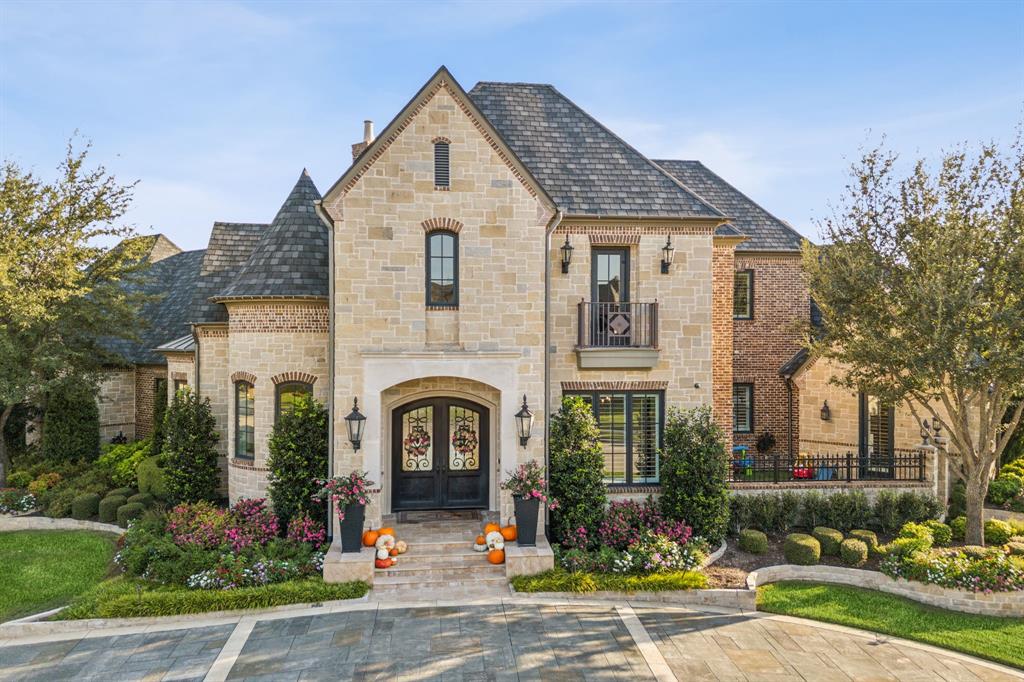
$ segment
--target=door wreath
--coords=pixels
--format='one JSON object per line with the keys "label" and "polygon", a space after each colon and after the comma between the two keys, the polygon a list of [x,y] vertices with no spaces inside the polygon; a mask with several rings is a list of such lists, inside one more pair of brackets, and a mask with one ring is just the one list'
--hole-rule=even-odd
{"label": "door wreath", "polygon": [[475,454],[479,441],[476,431],[467,424],[459,424],[456,428],[452,435],[451,440],[452,445],[455,451],[461,458],[461,462],[464,468],[473,468],[476,464],[476,458]]}
{"label": "door wreath", "polygon": [[420,425],[415,425],[403,442],[404,449],[407,455],[407,463],[413,469],[418,468],[429,451],[431,440],[429,433]]}

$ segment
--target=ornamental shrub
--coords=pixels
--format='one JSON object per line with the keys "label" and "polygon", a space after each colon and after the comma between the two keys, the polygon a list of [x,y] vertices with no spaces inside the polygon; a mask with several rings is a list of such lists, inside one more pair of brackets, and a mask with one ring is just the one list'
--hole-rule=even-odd
{"label": "ornamental shrub", "polygon": [[294,542],[310,544],[315,551],[326,543],[326,532],[322,518],[313,519],[308,514],[302,513],[290,520],[287,527],[287,539]]}
{"label": "ornamental shrub", "polygon": [[996,519],[987,519],[984,525],[984,537],[986,545],[995,545],[1000,546],[1006,544],[1014,533],[1009,524],[1004,521]]}
{"label": "ornamental shrub", "polygon": [[164,469],[160,466],[161,456],[145,458],[139,464],[137,470],[138,486],[140,493],[148,494],[159,500],[167,500],[169,495]]}
{"label": "ornamental shrub", "polygon": [[1010,541],[1005,546],[1006,550],[1010,555],[1015,556],[1024,556],[1024,542],[1016,542]]}
{"label": "ornamental shrub", "polygon": [[930,543],[934,543],[934,537],[930,529],[924,525],[912,522],[907,522],[900,530],[897,536],[899,538],[913,538],[926,540]]}
{"label": "ornamental shrub", "polygon": [[903,492],[897,496],[897,512],[902,523],[913,522],[920,523],[930,519],[938,519],[943,511],[942,505],[934,495],[930,493]]}
{"label": "ornamental shrub", "polygon": [[924,522],[924,526],[931,532],[933,539],[934,545],[938,547],[946,547],[950,545],[952,541],[952,530],[949,526],[937,520],[932,519]]}
{"label": "ornamental shrub", "polygon": [[[681,545],[685,544],[690,538],[692,530],[682,522],[668,520],[663,515],[656,501],[650,495],[642,504],[632,500],[614,501],[610,504],[603,520],[599,525],[597,538],[599,545],[622,551],[638,541],[644,531],[648,530],[663,536]],[[573,542],[575,546],[586,546],[585,542]]]}
{"label": "ornamental shrub", "polygon": [[866,543],[861,540],[853,538],[848,538],[841,543],[839,554],[844,564],[853,567],[859,567],[866,563],[868,556],[868,547]]}
{"label": "ornamental shrub", "polygon": [[898,495],[891,491],[880,491],[876,496],[873,508],[873,513],[876,524],[883,534],[890,535],[896,533],[901,526],[905,523],[901,518],[898,508]]}
{"label": "ornamental shrub", "polygon": [[101,500],[98,506],[98,511],[99,521],[105,523],[112,523],[116,521],[118,508],[127,503],[127,498],[122,495],[110,495]]}
{"label": "ornamental shrub", "polygon": [[840,551],[840,546],[844,538],[842,533],[838,530],[826,527],[815,527],[812,533],[813,537],[819,542],[822,553],[828,556],[838,556]]}
{"label": "ornamental shrub", "polygon": [[866,495],[861,491],[851,491],[847,492],[837,492],[828,496],[828,510],[826,515],[828,526],[846,532],[853,528],[861,527],[867,524],[871,517],[871,506]]}
{"label": "ornamental shrub", "polygon": [[68,381],[48,393],[43,419],[41,446],[45,459],[54,462],[65,462],[79,460],[95,460],[100,450],[99,415],[94,388],[84,383]]}
{"label": "ornamental shrub", "polygon": [[[551,526],[554,537],[559,543],[568,540],[580,527],[586,531],[586,537],[595,538],[604,515],[607,497],[604,481],[604,458],[599,439],[600,433],[590,406],[580,396],[564,396],[558,411],[551,418],[549,464],[549,492],[560,504],[551,514]],[[663,490],[665,479],[665,466],[662,469]]]}
{"label": "ornamental shrub", "polygon": [[71,488],[63,487],[65,488],[56,488],[47,492],[40,496],[40,500],[42,501],[44,514],[48,517],[53,518],[66,518],[71,516],[74,499],[80,492]]}
{"label": "ornamental shrub", "polygon": [[1016,497],[1021,493],[1021,484],[1019,478],[1000,475],[1000,477],[992,481],[989,485],[987,496],[987,501],[992,504],[999,506],[1003,506]]}
{"label": "ornamental shrub", "polygon": [[947,518],[954,518],[964,515],[966,511],[966,486],[963,481],[957,480],[953,485],[950,495],[947,513]]}
{"label": "ornamental shrub", "polygon": [[749,525],[765,532],[787,532],[798,523],[801,504],[800,495],[788,491],[787,493],[772,493],[752,495],[748,499],[749,515]]}
{"label": "ornamental shrub", "polygon": [[744,551],[754,554],[762,554],[768,551],[768,538],[763,532],[752,529],[747,529],[740,532],[739,537],[739,547]]}
{"label": "ornamental shrub", "polygon": [[154,396],[153,413],[153,428],[148,451],[146,456],[159,456],[162,451],[165,438],[165,417],[168,403],[166,379],[157,381],[157,389]]}
{"label": "ornamental shrub", "polygon": [[999,592],[1024,590],[1024,561],[1019,557],[1008,555],[996,548],[974,547],[962,547],[887,556],[880,566],[881,571],[891,577],[917,581],[923,583],[972,592]]}
{"label": "ornamental shrub", "polygon": [[127,528],[129,522],[142,516],[146,509],[145,506],[139,503],[126,503],[117,509],[116,514],[117,524],[123,528]]}
{"label": "ornamental shrub", "polygon": [[85,493],[74,498],[72,502],[71,517],[77,520],[87,520],[92,518],[97,515],[99,510],[100,496],[94,493]]}
{"label": "ornamental shrub", "polygon": [[155,501],[151,495],[144,493],[138,493],[127,498],[128,504],[135,503],[141,504],[148,509],[154,505]]}
{"label": "ornamental shrub", "polygon": [[170,498],[177,502],[215,501],[219,496],[220,476],[216,446],[219,437],[208,399],[199,400],[187,387],[177,392],[165,415],[165,439],[163,457],[166,465],[165,472]]}
{"label": "ornamental shrub", "polygon": [[116,496],[118,495],[128,497],[137,494],[137,490],[131,487],[119,487],[111,490],[106,496]]}
{"label": "ornamental shrub", "polygon": [[800,533],[794,533],[786,537],[783,547],[784,556],[789,563],[800,565],[815,565],[820,561],[821,549],[819,541],[812,536]]}
{"label": "ornamental shrub", "polygon": [[803,528],[812,529],[827,523],[830,515],[829,502],[828,498],[823,494],[817,491],[813,491],[804,494],[801,501],[800,524]]}
{"label": "ornamental shrub", "polygon": [[140,464],[148,455],[151,442],[149,438],[125,444],[104,446],[104,450],[97,462],[97,466],[108,474],[108,475],[117,485],[128,488],[134,487],[137,483],[137,469]]}
{"label": "ornamental shrub", "polygon": [[734,493],[730,495],[729,506],[729,529],[731,535],[737,536],[743,529],[754,526],[751,510],[751,499],[755,496]]}
{"label": "ornamental shrub", "polygon": [[965,516],[958,516],[949,523],[953,538],[957,540],[964,540],[966,533],[966,525],[967,521]]}
{"label": "ornamental shrub", "polygon": [[683,411],[673,409],[669,411],[665,429],[665,445],[661,473],[662,494],[660,500],[663,512],[667,518],[688,523],[693,529],[694,534],[705,539],[714,546],[721,541],[728,528],[729,500],[727,479],[730,460],[724,442],[724,434],[712,418],[710,407],[705,405],[691,410]]}
{"label": "ornamental shrub", "polygon": [[878,550],[878,541],[877,536],[873,531],[861,529],[855,529],[850,531],[849,536],[852,539],[856,539],[864,542],[867,547],[870,554],[875,554]]}
{"label": "ornamental shrub", "polygon": [[312,497],[320,488],[316,481],[328,478],[328,412],[322,404],[310,396],[302,395],[296,398],[293,409],[282,413],[273,428],[268,442],[269,496],[274,511],[284,525],[292,519],[301,516],[323,519],[326,513],[325,505]]}
{"label": "ornamental shrub", "polygon": [[60,474],[55,472],[51,472],[40,475],[27,486],[27,491],[37,496],[57,486],[60,482],[62,478]]}
{"label": "ornamental shrub", "polygon": [[19,489],[26,489],[28,485],[33,481],[33,475],[26,471],[15,471],[8,475],[7,483],[10,488]]}

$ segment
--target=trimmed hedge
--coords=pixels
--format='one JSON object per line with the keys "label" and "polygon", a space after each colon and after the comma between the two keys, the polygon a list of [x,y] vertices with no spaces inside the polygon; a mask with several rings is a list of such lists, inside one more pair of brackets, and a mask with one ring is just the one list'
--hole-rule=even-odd
{"label": "trimmed hedge", "polygon": [[161,501],[169,499],[167,482],[164,470],[160,465],[161,457],[155,456],[141,461],[137,469],[138,484],[140,493],[148,494]]}
{"label": "trimmed hedge", "polygon": [[872,531],[863,529],[855,529],[850,531],[849,536],[850,538],[859,540],[865,543],[870,554],[876,554],[878,551],[878,539],[876,533]]}
{"label": "trimmed hedge", "polygon": [[830,556],[838,556],[840,551],[840,546],[844,539],[843,534],[838,530],[831,528],[819,526],[813,529],[812,536],[820,543],[821,553]]}
{"label": "trimmed hedge", "polygon": [[129,521],[139,518],[146,511],[146,507],[142,504],[138,503],[128,503],[118,507],[116,514],[118,525],[123,528],[127,528]]}
{"label": "trimmed hedge", "polygon": [[957,540],[965,540],[966,528],[967,521],[965,516],[958,516],[949,523],[952,533],[953,538]]}
{"label": "trimmed hedge", "polygon": [[99,521],[105,523],[114,523],[117,519],[118,508],[127,503],[127,498],[122,495],[109,495],[99,502],[98,509]]}
{"label": "trimmed hedge", "polygon": [[126,498],[130,497],[138,493],[138,491],[131,487],[126,486],[111,490],[107,495],[107,497],[114,496],[123,496]]}
{"label": "trimmed hedge", "polygon": [[745,529],[739,535],[739,545],[740,549],[753,554],[762,554],[768,551],[768,539],[764,532],[753,529]]}
{"label": "trimmed hedge", "polygon": [[675,571],[637,575],[608,573],[571,572],[559,567],[541,573],[513,577],[511,581],[517,592],[525,593],[548,592],[565,592],[586,593],[598,591],[623,591],[628,592],[703,589],[708,585],[706,576],[696,571]]}
{"label": "trimmed hedge", "polygon": [[78,520],[87,520],[92,518],[97,515],[99,510],[100,495],[92,493],[85,493],[74,498],[72,502],[72,518]]}
{"label": "trimmed hedge", "polygon": [[128,504],[135,503],[141,504],[145,507],[148,508],[152,507],[155,503],[153,496],[145,493],[138,493],[140,494],[133,495],[127,498]]}
{"label": "trimmed hedge", "polygon": [[1004,521],[996,519],[987,519],[984,525],[984,540],[987,545],[1005,545],[1013,534],[1013,531],[1010,525]]}
{"label": "trimmed hedge", "polygon": [[783,547],[783,552],[786,559],[789,563],[800,565],[815,565],[819,563],[821,554],[821,547],[819,541],[812,536],[800,533],[794,533],[786,537]]}
{"label": "trimmed hedge", "polygon": [[936,520],[928,520],[922,524],[932,533],[934,545],[940,547],[946,547],[950,545],[952,541],[952,529],[946,524]]}
{"label": "trimmed hedge", "polygon": [[868,556],[868,545],[863,541],[858,539],[850,538],[843,541],[840,546],[840,556],[844,564],[854,567],[859,567],[866,563]]}

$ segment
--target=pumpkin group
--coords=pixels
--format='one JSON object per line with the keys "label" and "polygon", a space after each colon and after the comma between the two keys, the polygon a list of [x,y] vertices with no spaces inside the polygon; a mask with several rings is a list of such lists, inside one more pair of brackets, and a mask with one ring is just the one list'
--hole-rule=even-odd
{"label": "pumpkin group", "polygon": [[379,558],[375,560],[375,567],[379,569],[383,569],[390,568],[394,564],[394,560],[390,558],[381,559]]}
{"label": "pumpkin group", "polygon": [[379,535],[389,535],[394,536],[396,531],[391,527],[385,527],[378,530]]}
{"label": "pumpkin group", "polygon": [[504,540],[507,542],[515,541],[517,537],[517,531],[516,526],[510,525],[500,529],[500,532]]}
{"label": "pumpkin group", "polygon": [[497,523],[490,522],[485,525],[484,530],[484,534],[487,535],[493,532],[500,532],[501,528]]}
{"label": "pumpkin group", "polygon": [[475,540],[473,549],[478,552],[482,552],[487,551],[488,547],[484,535],[478,535]]}
{"label": "pumpkin group", "polygon": [[379,536],[379,532],[372,529],[368,529],[363,533],[362,538],[362,542],[363,546],[368,547],[374,547],[376,543]]}
{"label": "pumpkin group", "polygon": [[503,549],[493,549],[488,552],[487,558],[489,563],[495,565],[503,564],[505,560],[505,554]]}

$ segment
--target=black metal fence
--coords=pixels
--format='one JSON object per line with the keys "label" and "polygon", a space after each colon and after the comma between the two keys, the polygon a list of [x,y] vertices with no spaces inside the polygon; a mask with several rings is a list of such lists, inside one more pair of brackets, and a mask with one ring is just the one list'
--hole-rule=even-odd
{"label": "black metal fence", "polygon": [[644,303],[619,302],[615,303],[581,301],[578,305],[578,348],[610,348],[615,347],[652,348],[657,347],[658,309],[658,302]]}
{"label": "black metal fence", "polygon": [[811,483],[829,481],[867,481],[890,480],[925,481],[925,452],[917,450],[891,453],[860,453],[852,452],[792,457],[785,453],[764,455],[753,452],[742,453],[734,451],[729,473],[731,482],[782,482]]}

